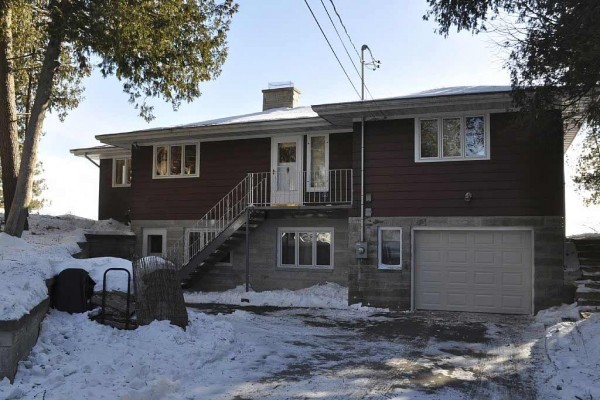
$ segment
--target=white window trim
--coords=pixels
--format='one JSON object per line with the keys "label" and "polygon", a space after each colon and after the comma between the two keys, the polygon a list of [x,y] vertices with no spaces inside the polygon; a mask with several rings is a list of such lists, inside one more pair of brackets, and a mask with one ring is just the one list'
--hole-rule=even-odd
{"label": "white window trim", "polygon": [[[402,255],[403,247],[402,245],[403,231],[401,227],[378,227],[377,247],[378,267],[379,269],[402,270],[402,263],[403,259]],[[390,265],[382,263],[382,232],[387,230],[395,230],[400,231],[400,256],[399,265]]]}
{"label": "white window trim", "polygon": [[[280,268],[286,268],[318,270],[330,270],[334,268],[334,242],[335,236],[333,227],[282,227],[277,229],[277,266]],[[282,264],[281,259],[282,255],[281,244],[281,234],[285,232],[291,232],[295,233],[295,260],[299,261],[299,237],[298,233],[331,233],[330,254],[330,265],[316,265],[316,247],[315,239],[313,239],[312,254],[313,265],[301,265],[297,264],[293,265],[289,264]]]}
{"label": "white window trim", "polygon": [[[470,112],[468,113],[417,117],[415,119],[415,130],[414,134],[415,152],[415,162],[440,162],[465,161],[490,160],[491,156],[490,133],[490,113]],[[464,155],[465,149],[465,117],[483,116],[485,128],[485,156],[473,157],[467,157]],[[442,119],[461,118],[461,124],[460,136],[462,155],[457,157],[442,157],[443,145]],[[421,120],[437,120],[438,128],[438,157],[421,157]]]}
{"label": "white window trim", "polygon": [[[129,187],[131,186],[131,182],[127,183],[119,184],[116,183],[116,175],[117,173],[116,168],[116,164],[117,160],[124,160],[125,162],[125,167],[127,164],[127,160],[129,160],[130,166],[131,168],[131,157],[117,157],[112,159],[112,187]],[[127,168],[125,168],[123,179],[123,182],[126,182],[128,177],[126,176],[127,170]]]}
{"label": "white window trim", "polygon": [[[200,142],[196,141],[192,142],[185,142],[169,143],[157,144],[153,145],[153,152],[152,175],[153,179],[169,179],[188,178],[192,178],[199,177],[200,173]],[[195,174],[170,175],[171,155],[171,146],[182,146],[182,171],[184,170],[185,156],[185,145],[196,145],[196,163]],[[168,155],[167,159],[168,171],[169,175],[156,175],[156,155],[158,147],[168,147]]]}
{"label": "white window trim", "polygon": [[148,235],[160,235],[163,237],[162,242],[162,254],[165,255],[167,246],[167,228],[143,228],[143,255],[147,257],[148,251]]}
{"label": "white window trim", "polygon": [[[216,232],[216,229],[206,228],[185,228],[184,245],[184,259],[189,262],[189,233],[196,232],[204,233],[209,232]],[[233,266],[233,251],[230,251],[230,262],[219,262],[215,263],[215,266]]]}
{"label": "white window trim", "polygon": [[[327,133],[325,134],[311,134],[307,135],[307,150],[306,181],[306,192],[329,192],[329,134]],[[311,186],[312,168],[312,154],[311,143],[313,137],[325,137],[325,164],[326,178],[325,176],[326,185],[321,187],[315,187]]]}

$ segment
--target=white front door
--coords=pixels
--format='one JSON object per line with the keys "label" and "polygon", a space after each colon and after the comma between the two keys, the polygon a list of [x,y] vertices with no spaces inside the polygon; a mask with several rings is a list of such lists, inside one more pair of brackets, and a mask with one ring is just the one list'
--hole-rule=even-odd
{"label": "white front door", "polygon": [[302,167],[302,160],[303,155],[302,151],[303,143],[303,136],[292,136],[294,137],[272,138],[272,153],[271,158],[272,162],[271,199],[271,204],[292,205],[297,205],[302,203],[303,184]]}

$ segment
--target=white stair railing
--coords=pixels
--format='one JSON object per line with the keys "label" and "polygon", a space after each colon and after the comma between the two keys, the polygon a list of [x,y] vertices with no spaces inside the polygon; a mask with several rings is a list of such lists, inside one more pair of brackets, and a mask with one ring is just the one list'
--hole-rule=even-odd
{"label": "white stair railing", "polygon": [[[208,212],[191,227],[187,229],[184,235],[169,247],[165,255],[166,259],[172,262],[179,268],[183,267],[192,258],[200,252],[244,212],[249,204],[249,197],[251,185],[250,175],[248,175],[240,182],[228,193],[211,208]],[[190,236],[192,241],[185,237],[191,232]]]}

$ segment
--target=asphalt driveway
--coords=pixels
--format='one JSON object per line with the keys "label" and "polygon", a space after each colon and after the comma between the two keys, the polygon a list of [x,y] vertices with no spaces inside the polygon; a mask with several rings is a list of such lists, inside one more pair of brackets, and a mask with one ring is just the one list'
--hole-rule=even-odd
{"label": "asphalt driveway", "polygon": [[436,312],[398,313],[374,313],[346,310],[222,306],[218,305],[194,305],[197,310],[213,314],[221,314],[239,330],[241,336],[252,342],[250,347],[265,349],[261,354],[254,350],[232,361],[232,369],[226,373],[244,375],[245,382],[215,392],[215,398],[244,400],[257,399],[510,399],[536,399],[532,373],[530,350],[539,332],[531,332],[531,318],[521,316]]}

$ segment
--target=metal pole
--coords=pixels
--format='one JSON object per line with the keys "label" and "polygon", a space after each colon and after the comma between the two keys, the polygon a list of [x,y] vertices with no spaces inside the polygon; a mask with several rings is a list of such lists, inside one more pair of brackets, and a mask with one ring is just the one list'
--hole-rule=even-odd
{"label": "metal pole", "polygon": [[250,209],[248,206],[246,209],[246,234],[245,243],[246,261],[245,259],[246,265],[246,277],[245,288],[246,292],[249,292],[249,286],[250,268],[250,264],[249,259],[250,255],[249,252],[250,248],[249,243],[249,235],[250,213]]}
{"label": "metal pole", "polygon": [[[360,242],[364,242],[365,233],[364,210],[365,185],[364,182],[364,166],[365,144],[364,134],[365,132],[365,120],[364,115],[361,118],[361,186],[360,209]],[[361,50],[361,101],[365,102],[364,101],[364,92],[365,88],[364,79],[364,51],[369,47],[366,45],[362,45]]]}

